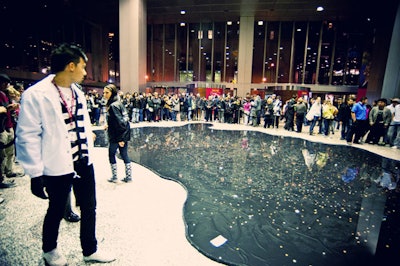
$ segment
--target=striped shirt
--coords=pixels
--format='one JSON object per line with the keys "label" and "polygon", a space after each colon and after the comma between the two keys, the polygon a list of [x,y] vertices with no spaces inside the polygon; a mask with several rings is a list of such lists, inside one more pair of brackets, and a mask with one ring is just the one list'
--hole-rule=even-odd
{"label": "striped shirt", "polygon": [[[77,161],[83,157],[88,157],[88,151],[87,138],[86,133],[84,129],[84,115],[82,101],[77,95],[71,88],[60,88],[60,101],[65,124],[67,125],[71,146],[73,161]],[[68,107],[70,108],[72,116],[72,120],[68,111]],[[68,106],[64,105],[67,104]]]}

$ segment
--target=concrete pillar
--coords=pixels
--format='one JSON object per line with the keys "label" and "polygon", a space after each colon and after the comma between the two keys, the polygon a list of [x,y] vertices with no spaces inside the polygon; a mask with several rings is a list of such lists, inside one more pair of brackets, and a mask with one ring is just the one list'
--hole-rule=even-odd
{"label": "concrete pillar", "polygon": [[120,61],[120,86],[122,91],[127,92],[131,92],[144,91],[146,86],[146,40],[147,22],[146,5],[145,0],[119,0],[119,29]]}
{"label": "concrete pillar", "polygon": [[384,78],[381,96],[388,99],[396,97],[400,97],[400,4],[398,5],[396,16],[391,40],[390,44],[388,58]]}
{"label": "concrete pillar", "polygon": [[241,16],[240,21],[239,47],[238,64],[238,76],[237,85],[236,85],[238,89],[237,94],[239,96],[245,96],[247,92],[250,92],[251,87],[253,56],[254,30],[254,16]]}

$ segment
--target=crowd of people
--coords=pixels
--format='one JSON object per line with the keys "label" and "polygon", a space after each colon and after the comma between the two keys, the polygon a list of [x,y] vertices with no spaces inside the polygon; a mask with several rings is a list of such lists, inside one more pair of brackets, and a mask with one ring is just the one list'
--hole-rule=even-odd
{"label": "crowd of people", "polygon": [[[24,176],[24,173],[18,169],[15,164],[15,145],[14,147],[15,130],[18,116],[19,100],[24,87],[19,84],[11,85],[11,80],[7,74],[0,74],[0,152],[1,161],[0,176],[0,188],[2,189],[14,187],[16,185],[13,178]],[[0,203],[4,201],[4,199],[0,197]]]}
{"label": "crowd of people", "polygon": [[[308,126],[310,135],[318,134],[328,136],[340,130],[340,140],[346,140],[348,144],[358,144],[365,143],[400,148],[400,100],[396,98],[386,99],[382,98],[375,101],[370,105],[367,97],[363,97],[357,101],[355,97],[351,96],[334,100],[329,98],[322,100],[321,97],[311,98],[308,102],[306,98],[295,95],[283,103],[281,96],[274,94],[262,98],[258,95],[252,95],[248,94],[244,97],[236,97],[229,95],[211,95],[207,97],[192,93],[178,93],[161,95],[157,92],[151,93],[125,93],[119,92],[119,98],[128,112],[131,123],[169,121],[199,121],[244,124],[256,127],[261,125],[265,128],[279,128],[281,123],[285,130],[301,133],[304,126]],[[90,91],[88,95],[88,107],[97,101],[101,104],[101,96],[95,96],[97,92]],[[94,124],[98,125],[99,117],[95,115]],[[318,127],[318,132],[313,131]]]}

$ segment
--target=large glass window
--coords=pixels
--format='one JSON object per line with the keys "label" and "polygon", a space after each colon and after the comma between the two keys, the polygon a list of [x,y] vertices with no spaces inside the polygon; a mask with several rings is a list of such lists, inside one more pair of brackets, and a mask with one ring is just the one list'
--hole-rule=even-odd
{"label": "large glass window", "polygon": [[164,81],[175,81],[176,75],[175,68],[176,70],[176,66],[175,35],[175,24],[166,24],[165,27],[164,51]]}
{"label": "large glass window", "polygon": [[259,83],[266,82],[266,80],[264,76],[264,63],[265,57],[264,50],[265,52],[266,32],[266,22],[262,21],[256,21],[254,27],[254,41],[253,58],[252,79],[252,83]]}
{"label": "large glass window", "polygon": [[226,52],[225,56],[226,60],[224,80],[226,82],[235,82],[237,79],[238,56],[239,52],[238,48],[239,40],[239,23],[234,21],[235,22],[228,22],[226,26]]}
{"label": "large glass window", "polygon": [[333,85],[353,85],[366,86],[367,78],[370,65],[370,46],[372,43],[372,35],[373,30],[371,29],[360,28],[359,25],[347,23],[348,24],[341,24],[337,26],[337,37],[335,49],[335,53],[332,82]]}
{"label": "large glass window", "polygon": [[[369,44],[372,38],[368,33],[371,29],[360,28],[359,25],[340,24],[336,22],[279,22],[255,21],[254,28],[253,62],[252,73],[252,83],[292,83],[346,85],[356,85],[367,81],[367,77],[361,75],[368,72],[370,63],[370,49]],[[220,83],[226,82],[231,83],[237,80],[239,32],[240,26],[237,21],[228,22],[152,25],[148,27],[148,65],[149,81],[176,81],[185,82],[202,81]]]}
{"label": "large glass window", "polygon": [[346,61],[347,61],[348,34],[342,30],[342,29],[341,25],[337,25],[336,30],[337,31],[336,36],[336,40],[335,53],[333,65],[332,80],[332,85],[343,85],[345,82]]}
{"label": "large glass window", "polygon": [[199,71],[198,75],[200,81],[206,81],[210,82],[213,80],[212,69],[212,60],[211,62],[212,57],[213,35],[213,23],[201,23],[201,27],[199,31],[198,37],[200,45],[199,58]]}
{"label": "large glass window", "polygon": [[218,83],[222,82],[222,79],[224,67],[225,49],[225,23],[223,22],[217,22],[219,23],[214,23],[214,31],[213,35],[214,41],[214,55],[213,59],[214,61],[213,65],[214,77],[214,82]]}
{"label": "large glass window", "polygon": [[153,25],[152,30],[153,28],[152,35],[152,53],[153,63],[152,76],[154,81],[159,81],[164,80],[163,57],[164,59],[163,38],[164,35],[163,28],[164,25],[160,24],[161,25]]}
{"label": "large glass window", "polygon": [[280,44],[278,52],[279,56],[279,60],[278,81],[276,82],[283,83],[288,83],[289,81],[290,63],[291,52],[292,36],[293,22],[282,22],[280,31],[280,33],[281,31],[279,44]]}
{"label": "large glass window", "polygon": [[293,75],[293,83],[303,84],[304,63],[305,48],[306,42],[307,31],[307,27],[308,23],[304,22],[296,22],[295,25],[295,32],[294,43],[295,41],[293,59],[294,64]]}
{"label": "large glass window", "polygon": [[[189,48],[188,52],[189,56],[189,62],[188,66],[189,66],[188,72],[188,81],[199,81],[199,74],[201,70],[199,68],[199,53],[200,45],[199,38],[201,34],[200,31],[200,24],[198,23],[194,23],[189,25]],[[189,78],[192,75],[192,79]]]}
{"label": "large glass window", "polygon": [[305,75],[304,79],[304,83],[309,84],[315,84],[316,82],[316,73],[318,57],[318,49],[320,36],[321,26],[321,22],[310,22],[309,25],[308,43],[306,57]]}
{"label": "large glass window", "polygon": [[180,82],[186,82],[188,78],[189,61],[187,60],[189,59],[187,51],[188,39],[188,25],[183,23],[178,27],[177,32],[177,51],[178,59],[179,78],[178,78]]}
{"label": "large glass window", "polygon": [[279,22],[270,22],[267,26],[267,43],[266,48],[265,71],[265,78],[266,82],[271,83],[273,83],[277,82],[276,76],[277,54],[278,49],[279,31]]}
{"label": "large glass window", "polygon": [[329,84],[330,77],[331,75],[330,70],[331,72],[331,64],[333,48],[335,36],[335,31],[334,26],[332,22],[324,22],[323,25],[323,31],[321,48],[320,63],[319,68],[318,83],[321,84]]}

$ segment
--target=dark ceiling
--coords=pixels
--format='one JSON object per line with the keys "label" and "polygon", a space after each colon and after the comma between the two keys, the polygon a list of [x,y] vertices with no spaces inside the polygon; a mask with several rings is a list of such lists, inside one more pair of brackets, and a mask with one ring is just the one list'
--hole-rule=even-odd
{"label": "dark ceiling", "polygon": [[[241,16],[254,16],[255,20],[278,21],[354,21],[364,22],[368,17],[373,21],[381,20],[394,15],[400,0],[384,0],[378,1],[372,0],[243,0],[145,0],[147,4],[147,15],[148,23],[153,24],[187,22],[185,23],[219,21],[238,21]],[[117,30],[119,22],[119,3],[126,0],[41,0],[37,1],[15,0],[0,0],[0,21],[4,25],[23,22],[27,26],[41,25],[61,20],[65,23],[73,23],[75,18],[82,18],[97,24],[106,25]],[[325,11],[319,12],[315,11],[318,6],[323,6]],[[185,16],[180,14],[180,10],[186,10]]]}
{"label": "dark ceiling", "polygon": [[[256,20],[283,21],[303,21],[326,20],[347,20],[355,17],[359,18],[373,15],[377,8],[368,3],[373,3],[373,1],[347,0],[271,0],[269,1],[263,0],[165,0],[147,0],[148,20],[151,23],[167,23],[181,21],[186,22],[238,20],[240,16],[254,16]],[[324,11],[318,13],[315,9],[319,6],[324,6]],[[180,10],[186,10],[186,15],[180,15]]]}
{"label": "dark ceiling", "polygon": [[[384,18],[386,13],[396,10],[399,0],[383,0],[379,1],[373,0],[147,0],[147,8],[148,22],[152,24],[187,22],[202,22],[235,20],[239,20],[240,16],[254,16],[256,20],[281,21],[310,21],[333,20],[337,21],[352,20],[379,19]],[[69,2],[77,2],[78,6],[83,7],[91,12],[97,20],[109,21],[110,19],[114,20],[118,20],[118,0],[105,0],[101,1],[95,0],[80,1],[76,0],[63,0]],[[315,9],[319,6],[324,6],[324,11],[318,13]],[[180,14],[180,10],[186,10],[185,16]]]}

